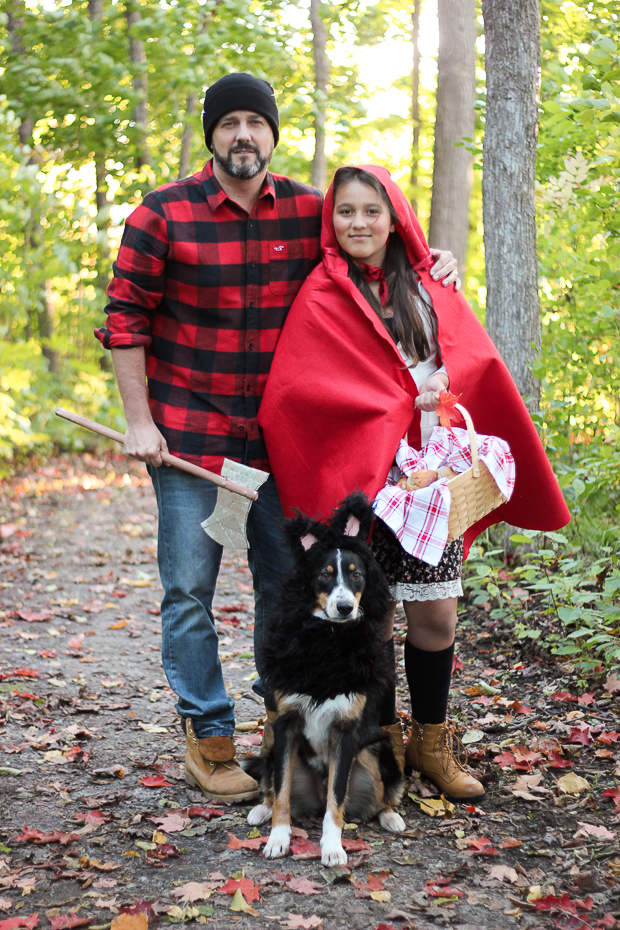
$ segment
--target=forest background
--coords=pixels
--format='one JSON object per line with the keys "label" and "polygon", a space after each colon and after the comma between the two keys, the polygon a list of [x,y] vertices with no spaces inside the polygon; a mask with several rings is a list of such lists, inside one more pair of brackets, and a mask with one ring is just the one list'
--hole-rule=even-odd
{"label": "forest background", "polygon": [[[438,26],[435,0],[125,0],[6,0],[0,13],[0,473],[7,475],[26,457],[84,448],[90,437],[52,415],[59,404],[123,431],[125,420],[108,358],[92,333],[102,323],[105,291],[125,218],[149,189],[199,170],[206,158],[200,115],[204,88],[229,71],[250,70],[275,84],[283,129],[271,169],[325,189],[336,166],[361,162],[383,163],[408,193],[433,244],[454,249],[464,270],[464,293],[483,322],[487,313],[483,216],[483,154],[486,116],[485,33],[494,2],[439,0],[439,23],[472,59],[471,108],[460,101],[459,52],[437,64]],[[538,257],[537,338],[523,332],[507,364],[526,363],[532,391],[522,388],[574,517],[564,534],[511,533],[512,554],[506,555],[506,538],[487,533],[468,561],[468,584],[475,601],[499,617],[512,616],[517,636],[540,643],[571,660],[585,677],[620,662],[620,453],[620,261],[620,8],[617,3],[528,1],[540,14],[535,197]],[[465,240],[453,241],[432,188],[447,200],[449,212],[464,208]],[[468,183],[439,174],[458,148]],[[454,125],[465,108],[471,126],[441,144],[440,125]],[[471,8],[472,30],[461,28],[460,10]]]}

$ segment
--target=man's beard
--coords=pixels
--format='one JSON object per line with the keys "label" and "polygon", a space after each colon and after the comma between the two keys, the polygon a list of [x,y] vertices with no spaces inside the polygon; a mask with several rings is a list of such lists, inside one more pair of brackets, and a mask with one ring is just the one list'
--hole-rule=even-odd
{"label": "man's beard", "polygon": [[[261,156],[259,147],[252,143],[237,143],[229,149],[226,157],[220,154],[213,143],[213,152],[214,160],[222,171],[234,179],[248,180],[254,178],[264,170],[270,163],[273,152],[273,146],[266,156]],[[256,157],[254,162],[234,163],[233,155],[240,152],[252,152]]]}

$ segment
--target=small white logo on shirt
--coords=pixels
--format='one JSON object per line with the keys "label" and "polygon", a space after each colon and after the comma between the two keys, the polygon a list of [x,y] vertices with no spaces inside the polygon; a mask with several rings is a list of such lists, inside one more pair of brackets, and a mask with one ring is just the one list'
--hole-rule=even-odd
{"label": "small white logo on shirt", "polygon": [[274,251],[280,252],[281,251],[284,249],[284,246],[282,245],[278,246],[276,246],[274,247]]}

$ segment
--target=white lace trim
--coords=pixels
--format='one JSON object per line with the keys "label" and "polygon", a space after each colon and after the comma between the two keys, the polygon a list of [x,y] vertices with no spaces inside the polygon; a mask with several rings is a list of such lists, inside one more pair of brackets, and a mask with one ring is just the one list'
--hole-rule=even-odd
{"label": "white lace trim", "polygon": [[457,597],[463,594],[461,579],[455,579],[440,582],[421,584],[412,584],[398,583],[390,587],[390,592],[394,601],[425,601]]}

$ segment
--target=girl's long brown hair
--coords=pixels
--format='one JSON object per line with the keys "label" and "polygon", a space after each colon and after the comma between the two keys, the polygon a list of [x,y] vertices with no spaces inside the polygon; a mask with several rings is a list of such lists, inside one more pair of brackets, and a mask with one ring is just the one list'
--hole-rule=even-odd
{"label": "girl's long brown hair", "polygon": [[[398,232],[390,234],[383,266],[390,304],[393,310],[393,336],[396,342],[401,344],[404,350],[414,363],[428,359],[431,351],[419,308],[420,303],[426,308],[428,319],[435,344],[438,364],[441,365],[441,353],[438,340],[438,323],[436,314],[431,304],[422,297],[419,290],[417,277],[408,258],[404,242]],[[353,181],[358,181],[369,186],[379,194],[389,210],[392,222],[397,225],[398,217],[385,188],[375,176],[359,168],[345,167],[337,170],[334,179],[334,198],[340,187]],[[341,249],[348,266],[348,275],[385,325],[385,320],[380,302],[371,289],[363,273],[353,258]]]}

